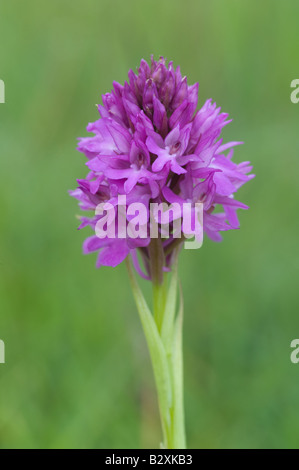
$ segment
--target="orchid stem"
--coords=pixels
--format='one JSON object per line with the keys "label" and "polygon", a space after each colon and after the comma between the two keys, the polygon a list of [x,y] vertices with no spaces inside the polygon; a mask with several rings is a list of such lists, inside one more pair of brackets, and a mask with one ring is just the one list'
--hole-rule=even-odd
{"label": "orchid stem", "polygon": [[168,291],[165,277],[163,283],[153,285],[153,294],[154,316],[150,311],[138,284],[130,262],[127,258],[126,263],[134,297],[147,342],[153,367],[158,399],[163,435],[163,447],[167,449],[186,449],[183,396],[183,375],[182,342],[183,309],[182,296],[180,304],[179,311],[175,316],[177,292],[178,288],[177,279],[177,263],[176,263]]}

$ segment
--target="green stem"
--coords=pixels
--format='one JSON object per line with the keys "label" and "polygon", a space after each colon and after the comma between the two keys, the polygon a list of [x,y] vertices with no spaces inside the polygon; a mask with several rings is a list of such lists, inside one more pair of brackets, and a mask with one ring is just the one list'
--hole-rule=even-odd
{"label": "green stem", "polygon": [[166,296],[166,285],[165,276],[163,272],[164,260],[164,253],[161,238],[153,238],[150,243],[148,250],[149,251],[150,267],[152,283],[153,301],[153,312],[156,324],[160,333],[163,321],[163,315],[165,306]]}
{"label": "green stem", "polygon": [[179,311],[175,316],[177,289],[177,263],[175,263],[173,275],[168,291],[166,285],[165,276],[162,283],[154,283],[153,294],[154,316],[150,311],[137,282],[130,262],[126,260],[128,271],[133,293],[147,342],[153,367],[157,391],[163,434],[163,447],[167,449],[186,449],[183,398],[183,375],[182,342],[183,305],[181,300]]}
{"label": "green stem", "polygon": [[162,328],[164,316],[164,312],[167,292],[166,289],[166,284],[167,286],[166,280],[162,285],[156,284],[153,283],[152,290],[153,302],[153,311],[155,320],[159,333],[160,333]]}

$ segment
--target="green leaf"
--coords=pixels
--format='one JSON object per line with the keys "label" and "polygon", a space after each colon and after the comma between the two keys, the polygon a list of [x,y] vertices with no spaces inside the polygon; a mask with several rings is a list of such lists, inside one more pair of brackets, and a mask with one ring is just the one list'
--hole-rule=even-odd
{"label": "green leaf", "polygon": [[177,449],[182,449],[186,448],[186,441],[184,423],[184,409],[183,386],[183,347],[182,343],[183,329],[183,297],[181,287],[180,288],[180,305],[178,315],[175,323],[173,340],[172,363],[172,375],[174,396],[173,401],[172,428],[172,448]]}
{"label": "green leaf", "polygon": [[129,261],[127,259],[127,266],[130,279],[135,300],[146,338],[152,362],[158,393],[160,409],[165,445],[166,449],[168,446],[168,438],[171,427],[171,421],[170,410],[172,406],[172,391],[170,375],[168,365],[166,352],[153,317],[136,280],[132,267]]}

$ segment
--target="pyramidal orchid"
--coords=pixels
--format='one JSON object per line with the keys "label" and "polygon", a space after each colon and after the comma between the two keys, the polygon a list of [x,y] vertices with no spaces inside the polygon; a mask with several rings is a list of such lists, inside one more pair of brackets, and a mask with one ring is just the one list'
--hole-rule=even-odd
{"label": "pyramidal orchid", "polygon": [[[97,268],[103,265],[115,267],[126,260],[129,277],[152,361],[157,390],[163,436],[163,448],[186,448],[184,421],[183,390],[182,330],[183,311],[182,297],[177,308],[178,275],[177,270],[178,253],[188,238],[193,236],[202,243],[202,231],[211,239],[218,242],[222,239],[221,232],[239,228],[237,210],[249,208],[235,198],[235,194],[242,185],[254,177],[249,162],[233,163],[234,147],[242,143],[237,141],[223,143],[221,136],[222,129],[231,121],[210,99],[198,110],[198,84],[189,86],[179,67],[175,69],[171,61],[168,65],[162,57],[158,62],[152,58],[150,64],[142,60],[137,73],[130,70],[126,84],[113,83],[113,90],[102,97],[103,104],[98,106],[100,118],[86,127],[94,135],[80,139],[78,148],[87,158],[88,173],[85,179],[80,179],[76,190],[70,192],[79,202],[81,209],[90,213],[88,217],[82,215],[80,228],[90,226],[94,233],[85,240],[83,248],[84,254],[97,252]],[[135,273],[150,281],[153,287],[153,299],[151,311],[138,285]]]}

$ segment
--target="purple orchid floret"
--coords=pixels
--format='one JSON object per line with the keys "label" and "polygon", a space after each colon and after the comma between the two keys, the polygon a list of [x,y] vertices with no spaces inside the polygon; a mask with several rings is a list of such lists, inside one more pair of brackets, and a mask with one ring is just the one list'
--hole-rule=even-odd
{"label": "purple orchid floret", "polygon": [[[237,213],[238,208],[247,209],[245,205],[235,199],[234,195],[241,186],[255,176],[250,173],[252,168],[248,162],[237,164],[232,161],[234,147],[243,142],[232,142],[224,144],[220,137],[222,128],[229,123],[228,116],[209,99],[197,112],[198,84],[188,86],[186,77],[182,77],[179,67],[174,69],[172,61],[167,65],[163,58],[156,62],[152,57],[150,66],[143,59],[136,75],[131,69],[124,86],[114,82],[112,91],[102,96],[103,104],[99,106],[100,119],[88,125],[87,129],[93,136],[80,139],[78,148],[87,158],[88,176],[78,182],[78,188],[70,194],[79,200],[80,208],[85,211],[93,211],[92,217],[82,217],[80,229],[88,225],[94,230],[102,215],[94,215],[98,204],[105,202],[117,208],[119,195],[126,196],[126,204],[143,202],[148,208],[151,202],[183,205],[189,202],[191,213],[196,203],[203,203],[203,228],[208,237],[215,241],[221,241],[221,231],[240,228]],[[98,252],[97,266],[105,265],[117,266],[131,253],[136,271],[146,279],[150,279],[149,247],[150,237],[141,238],[117,237],[100,239],[94,234],[84,242],[84,253]],[[162,239],[162,245],[165,252],[165,271],[169,270],[172,262],[171,247],[178,244],[171,232],[167,239]]]}

